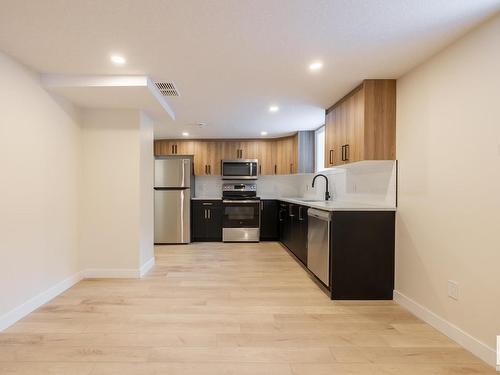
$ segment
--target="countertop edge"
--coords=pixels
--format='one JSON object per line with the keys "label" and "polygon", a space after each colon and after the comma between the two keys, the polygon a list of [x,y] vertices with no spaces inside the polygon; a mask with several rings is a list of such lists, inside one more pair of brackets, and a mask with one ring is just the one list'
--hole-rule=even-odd
{"label": "countertop edge", "polygon": [[[261,197],[262,200],[277,200],[300,205],[331,212],[336,211],[397,211],[397,207],[381,206],[357,203],[347,202],[336,202],[340,205],[336,207],[324,205],[323,203],[313,202],[305,202],[299,199],[294,198],[280,197],[265,197]],[[212,200],[220,201],[223,199],[219,197],[192,197],[191,200]]]}

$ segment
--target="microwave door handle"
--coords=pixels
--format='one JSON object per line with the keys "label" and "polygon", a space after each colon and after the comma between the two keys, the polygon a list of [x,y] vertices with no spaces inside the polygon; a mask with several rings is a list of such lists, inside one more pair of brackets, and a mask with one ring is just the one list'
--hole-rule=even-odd
{"label": "microwave door handle", "polygon": [[250,167],[250,171],[249,176],[253,176],[253,163],[251,162],[249,163]]}

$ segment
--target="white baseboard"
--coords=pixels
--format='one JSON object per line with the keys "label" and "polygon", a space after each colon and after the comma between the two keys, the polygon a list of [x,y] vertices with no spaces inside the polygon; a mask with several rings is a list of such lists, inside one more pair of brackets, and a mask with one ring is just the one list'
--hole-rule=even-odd
{"label": "white baseboard", "polygon": [[403,294],[395,290],[394,289],[393,297],[395,302],[405,308],[418,317],[438,330],[481,359],[493,367],[496,367],[498,372],[500,370],[496,365],[496,350],[475,338],[452,323],[439,316],[430,310]]}
{"label": "white baseboard", "polygon": [[140,269],[86,269],[82,271],[84,279],[97,278],[140,278]]}
{"label": "white baseboard", "polygon": [[140,269],[140,277],[143,277],[155,264],[155,258],[154,255],[151,259],[144,263],[144,264]]}
{"label": "white baseboard", "polygon": [[53,286],[45,291],[38,294],[19,306],[1,316],[0,319],[0,331],[4,330],[16,322],[68,289],[83,279],[83,275],[82,272],[78,272]]}
{"label": "white baseboard", "polygon": [[154,257],[149,260],[139,269],[86,269],[77,273],[58,283],[52,287],[30,299],[24,303],[1,316],[0,317],[0,331],[4,330],[36,309],[51,300],[83,279],[98,278],[139,278],[151,269],[155,263]]}

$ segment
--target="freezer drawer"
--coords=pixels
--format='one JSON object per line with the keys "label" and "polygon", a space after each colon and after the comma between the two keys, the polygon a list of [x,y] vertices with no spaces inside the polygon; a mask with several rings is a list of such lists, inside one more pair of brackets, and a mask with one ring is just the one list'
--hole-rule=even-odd
{"label": "freezer drawer", "polygon": [[189,188],[191,181],[191,159],[155,159],[154,176],[154,187],[180,187]]}
{"label": "freezer drawer", "polygon": [[331,215],[329,212],[313,209],[308,209],[308,216],[309,224],[308,229],[308,243],[307,268],[327,286],[329,286],[330,274],[329,276],[330,262],[330,227]]}
{"label": "freezer drawer", "polygon": [[191,238],[190,227],[190,189],[174,190],[159,190],[155,189],[154,198],[154,242],[159,244],[162,243],[189,243]]}

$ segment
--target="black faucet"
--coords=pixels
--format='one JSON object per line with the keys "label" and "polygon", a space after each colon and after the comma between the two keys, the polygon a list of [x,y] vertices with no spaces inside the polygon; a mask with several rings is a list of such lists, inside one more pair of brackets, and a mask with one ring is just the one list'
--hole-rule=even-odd
{"label": "black faucet", "polygon": [[328,178],[323,174],[318,174],[313,178],[312,183],[312,187],[314,188],[315,181],[317,177],[324,177],[326,181],[325,199],[325,200],[329,200],[330,199],[329,186]]}

